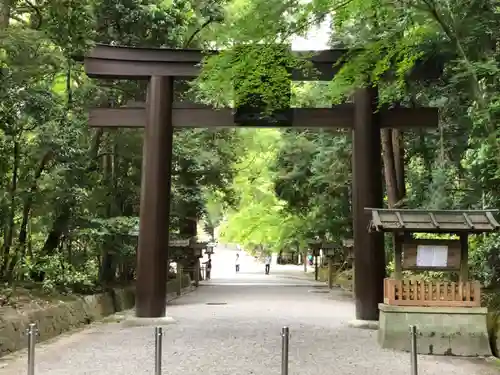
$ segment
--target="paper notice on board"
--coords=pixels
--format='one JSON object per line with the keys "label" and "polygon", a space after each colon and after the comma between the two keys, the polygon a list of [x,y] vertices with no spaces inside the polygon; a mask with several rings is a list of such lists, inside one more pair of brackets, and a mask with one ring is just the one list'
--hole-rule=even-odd
{"label": "paper notice on board", "polygon": [[447,267],[448,263],[448,246],[422,245],[417,245],[417,258],[416,263],[417,267],[430,267],[443,268]]}

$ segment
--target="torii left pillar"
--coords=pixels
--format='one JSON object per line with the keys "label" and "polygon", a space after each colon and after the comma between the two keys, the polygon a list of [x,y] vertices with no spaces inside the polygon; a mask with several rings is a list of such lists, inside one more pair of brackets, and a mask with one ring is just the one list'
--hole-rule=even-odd
{"label": "torii left pillar", "polygon": [[356,307],[356,319],[360,321],[378,321],[378,303],[383,301],[383,282],[385,275],[385,261],[384,238],[382,233],[368,233],[367,229],[370,219],[364,208],[383,207],[382,173],[380,122],[380,114],[378,110],[378,89],[375,87],[359,88],[354,94],[355,111],[353,131],[353,204],[354,264],[354,291]]}
{"label": "torii left pillar", "polygon": [[140,213],[140,230],[137,257],[136,308],[136,316],[143,318],[155,318],[164,317],[166,312],[166,288],[168,267],[169,219],[171,187],[171,175],[173,136],[172,111],[173,105],[173,83],[174,77],[164,76],[152,76],[149,82],[147,104],[147,125],[145,129],[143,156]]}

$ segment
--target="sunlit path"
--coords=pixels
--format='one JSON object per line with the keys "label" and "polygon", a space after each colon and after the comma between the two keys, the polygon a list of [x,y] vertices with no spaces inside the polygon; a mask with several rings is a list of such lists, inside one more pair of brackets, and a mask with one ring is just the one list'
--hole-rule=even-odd
{"label": "sunlit path", "polygon": [[239,276],[250,273],[255,274],[260,273],[264,274],[264,265],[252,256],[243,251],[230,250],[223,247],[216,247],[212,256],[212,280],[232,278],[236,276],[235,262],[237,252],[240,256],[240,272]]}
{"label": "sunlit path", "polygon": [[[348,322],[354,314],[354,306],[350,297],[338,290],[330,292],[322,285],[300,275],[300,266],[272,266],[270,275],[264,275],[262,264],[249,259],[243,263],[249,268],[236,276],[231,266],[232,254],[222,256],[220,251],[213,256],[220,266],[227,263],[228,268],[221,268],[216,278],[207,282],[194,292],[174,301],[167,309],[176,322],[165,327],[163,354],[163,373],[185,375],[233,375],[243,374],[268,375],[280,373],[281,338],[280,330],[283,325],[289,325],[291,331],[290,354],[290,374],[311,375],[398,375],[410,373],[409,354],[380,349],[376,341],[377,332],[348,327]],[[105,323],[37,346],[37,375],[150,375],[154,373],[154,346],[153,327],[128,328],[118,323]],[[422,356],[419,361],[421,375],[495,375],[498,371],[481,362],[455,358]],[[0,375],[26,375],[26,357],[22,354],[6,360],[0,364]]]}
{"label": "sunlit path", "polygon": [[[303,266],[293,265],[276,265],[275,258],[270,269],[270,274],[266,276],[264,263],[243,251],[230,250],[223,247],[217,247],[212,257],[212,271],[211,280],[202,282],[202,285],[247,285],[302,286],[319,285],[303,274]],[[240,270],[237,274],[235,265],[237,252],[240,256]]]}

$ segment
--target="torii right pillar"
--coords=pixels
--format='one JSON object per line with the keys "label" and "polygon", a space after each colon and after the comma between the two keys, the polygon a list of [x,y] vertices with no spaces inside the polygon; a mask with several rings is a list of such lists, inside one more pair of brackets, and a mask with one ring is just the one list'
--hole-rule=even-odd
{"label": "torii right pillar", "polygon": [[356,319],[362,321],[377,321],[379,316],[378,304],[383,301],[383,282],[385,275],[385,254],[383,233],[369,233],[367,229],[371,216],[365,213],[364,208],[383,207],[382,168],[381,150],[380,117],[378,110],[378,90],[375,86],[356,90],[354,98],[355,108],[353,131],[353,223],[354,245],[354,289],[356,308]]}

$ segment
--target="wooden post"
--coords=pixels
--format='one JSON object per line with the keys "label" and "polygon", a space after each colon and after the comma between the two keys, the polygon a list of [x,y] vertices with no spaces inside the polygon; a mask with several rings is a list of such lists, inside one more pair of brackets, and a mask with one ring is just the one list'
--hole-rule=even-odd
{"label": "wooden post", "polygon": [[173,78],[154,76],[150,78],[148,93],[147,124],[145,130],[143,154],[142,183],[140,209],[140,224],[137,256],[136,317],[165,317],[166,301],[166,289],[168,262],[169,222],[171,179],[172,144],[173,133],[172,118],[173,88]]}
{"label": "wooden post", "polygon": [[195,276],[194,274],[195,280],[194,279],[196,288],[197,287],[199,286],[200,276],[200,260],[198,259],[196,259],[195,266]]}
{"label": "wooden post", "polygon": [[332,289],[333,287],[333,259],[330,255],[328,258],[328,285],[329,289]]}
{"label": "wooden post", "polygon": [[318,266],[318,257],[316,254],[314,257],[315,276],[315,281],[318,281],[319,275],[318,276],[319,271]]}
{"label": "wooden post", "polygon": [[401,235],[397,233],[394,233],[393,237],[394,261],[395,266],[394,277],[397,281],[402,279],[402,251],[403,253],[402,245],[403,247]]}
{"label": "wooden post", "polygon": [[365,207],[383,207],[381,148],[380,121],[378,113],[378,89],[371,87],[357,90],[354,97],[355,108],[353,132],[353,206],[354,258],[356,313],[356,319],[363,320],[378,320],[378,303],[383,302],[383,282],[385,275],[385,263],[384,240],[383,234],[378,232],[366,233],[370,220],[370,215],[364,212]]}
{"label": "wooden post", "polygon": [[462,234],[462,233],[458,236],[460,236],[461,258],[460,268],[459,281],[462,282],[468,282],[469,277],[468,258],[468,234]]}
{"label": "wooden post", "polygon": [[177,279],[178,283],[177,296],[181,296],[182,292],[182,290],[183,268],[182,264],[179,260],[177,263]]}
{"label": "wooden post", "polygon": [[352,273],[352,296],[354,300],[356,300],[355,287],[355,267],[353,262]]}

